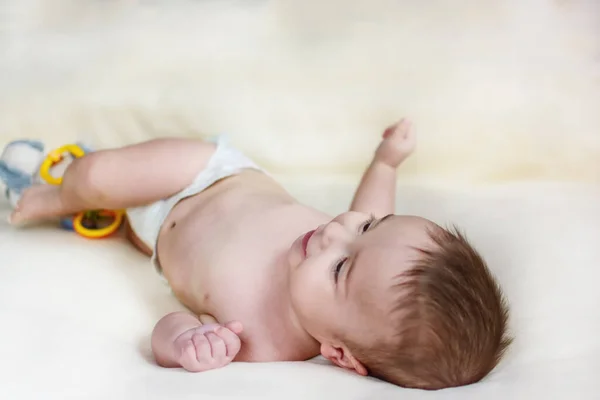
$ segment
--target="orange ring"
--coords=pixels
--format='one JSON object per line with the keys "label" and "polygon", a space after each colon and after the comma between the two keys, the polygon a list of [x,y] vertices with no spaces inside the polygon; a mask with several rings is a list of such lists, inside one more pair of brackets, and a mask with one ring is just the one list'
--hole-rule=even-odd
{"label": "orange ring", "polygon": [[124,215],[124,211],[120,210],[115,211],[109,210],[100,210],[107,215],[114,216],[114,221],[108,226],[104,228],[98,229],[89,229],[83,226],[82,222],[86,212],[82,212],[76,215],[73,220],[73,228],[75,232],[84,237],[94,239],[107,237],[118,230],[123,221]]}

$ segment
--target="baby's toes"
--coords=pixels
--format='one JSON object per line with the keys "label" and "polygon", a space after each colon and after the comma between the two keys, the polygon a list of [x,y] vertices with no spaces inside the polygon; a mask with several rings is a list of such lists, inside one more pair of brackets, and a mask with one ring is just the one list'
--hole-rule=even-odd
{"label": "baby's toes", "polygon": [[[30,207],[28,207],[29,199],[28,201],[29,195],[29,190],[31,189],[26,189],[21,195],[17,202],[15,207],[9,217],[9,223],[17,225],[26,221],[27,217],[27,212]],[[25,213],[22,211],[25,210]]]}
{"label": "baby's toes", "polygon": [[22,194],[14,210],[9,219],[11,224],[19,224],[34,220],[55,216],[59,213],[62,207],[59,188],[57,186],[43,185],[38,185],[27,188]]}

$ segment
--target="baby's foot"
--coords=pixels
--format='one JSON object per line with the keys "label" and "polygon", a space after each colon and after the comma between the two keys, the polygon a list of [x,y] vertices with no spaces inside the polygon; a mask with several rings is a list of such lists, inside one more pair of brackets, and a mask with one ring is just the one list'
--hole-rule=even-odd
{"label": "baby's foot", "polygon": [[60,194],[60,189],[58,186],[42,184],[32,186],[23,191],[15,209],[9,217],[9,223],[15,225],[56,216],[60,216],[63,212],[63,206]]}

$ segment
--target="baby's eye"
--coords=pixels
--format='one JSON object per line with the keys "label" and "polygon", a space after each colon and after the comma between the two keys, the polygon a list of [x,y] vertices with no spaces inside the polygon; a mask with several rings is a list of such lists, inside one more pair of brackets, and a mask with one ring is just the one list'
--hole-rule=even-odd
{"label": "baby's eye", "polygon": [[337,283],[339,275],[347,259],[348,258],[345,258],[341,260],[334,266],[333,274],[334,272],[334,281]]}
{"label": "baby's eye", "polygon": [[371,216],[366,222],[362,224],[359,230],[359,233],[364,233],[368,230],[375,220],[375,216]]}

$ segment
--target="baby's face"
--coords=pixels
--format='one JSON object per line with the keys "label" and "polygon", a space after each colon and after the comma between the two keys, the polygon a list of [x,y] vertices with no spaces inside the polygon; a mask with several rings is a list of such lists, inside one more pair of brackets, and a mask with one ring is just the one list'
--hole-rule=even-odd
{"label": "baby's face", "polygon": [[432,222],[419,217],[390,215],[380,219],[373,219],[366,213],[348,212],[338,216],[328,223],[298,238],[290,248],[289,259],[291,268],[290,279],[290,295],[295,312],[304,328],[320,342],[330,341],[343,332],[354,334],[359,338],[373,330],[374,321],[381,321],[378,314],[383,317],[389,301],[385,301],[386,292],[394,282],[394,278],[408,269],[418,253],[412,247],[424,247],[431,241],[426,230],[435,226]]}

